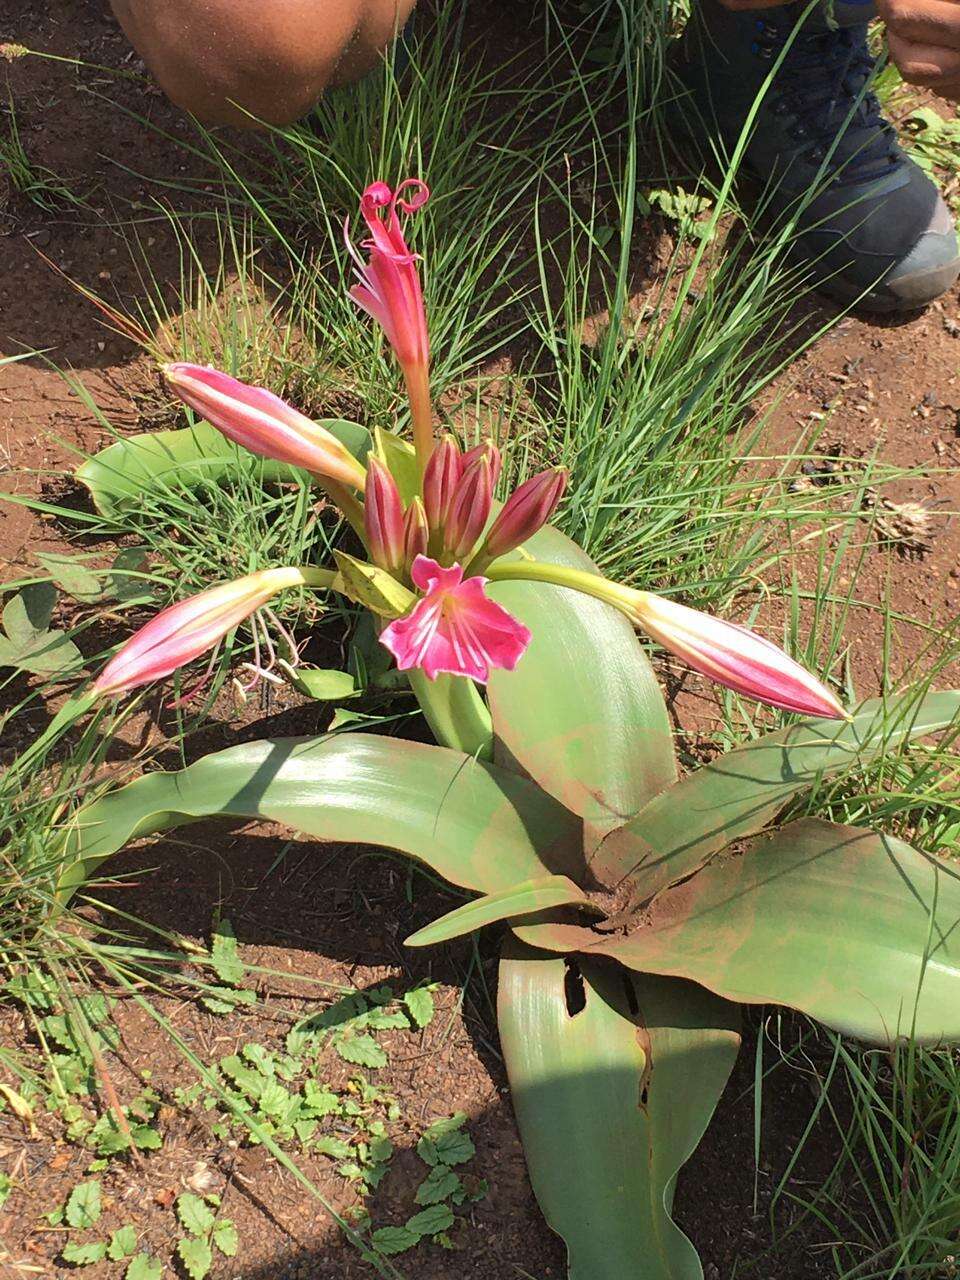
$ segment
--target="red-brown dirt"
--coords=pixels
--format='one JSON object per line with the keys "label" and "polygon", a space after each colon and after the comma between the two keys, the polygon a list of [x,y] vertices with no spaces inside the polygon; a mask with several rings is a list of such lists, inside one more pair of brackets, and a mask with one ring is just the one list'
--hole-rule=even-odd
{"label": "red-brown dirt", "polygon": [[[205,940],[215,907],[234,920],[247,964],[362,988],[390,979],[400,991],[423,976],[439,980],[439,1015],[410,1051],[398,1049],[378,1079],[399,1099],[401,1116],[391,1133],[403,1153],[371,1202],[377,1221],[400,1221],[409,1208],[415,1172],[409,1147],[426,1118],[466,1110],[477,1153],[472,1172],[491,1186],[455,1236],[456,1252],[424,1247],[398,1261],[425,1280],[474,1275],[489,1280],[561,1277],[564,1250],[544,1224],[529,1190],[486,991],[496,988],[495,950],[487,939],[476,957],[467,942],[424,956],[402,948],[402,938],[455,903],[418,875],[408,901],[405,871],[353,851],[292,845],[278,871],[275,830],[207,828],[135,851],[123,862],[124,884],[105,895],[159,927]],[[138,426],[131,393],[151,376],[131,345],[94,325],[90,307],[54,274],[36,250],[82,284],[129,299],[137,296],[140,281],[117,223],[132,203],[149,197],[149,182],[191,163],[159,130],[182,138],[190,127],[146,82],[79,73],[71,65],[27,58],[0,65],[15,100],[28,154],[84,192],[91,208],[44,213],[0,180],[0,355],[43,348],[58,365],[76,370],[94,400],[120,429]],[[867,555],[857,594],[937,627],[953,620],[960,597],[958,506],[960,318],[956,292],[923,314],[896,321],[846,318],[783,375],[773,391],[780,396],[765,443],[770,453],[788,450],[814,414],[831,414],[820,439],[848,456],[872,455],[917,471],[890,496],[923,503],[931,513],[926,549],[907,559],[878,547]],[[226,1213],[239,1226],[241,1253],[211,1273],[222,1278],[366,1277],[373,1274],[318,1206],[262,1149],[238,1152],[213,1135],[209,1118],[164,1103],[164,1148],[137,1167],[120,1161],[103,1174],[106,1229],[134,1220],[145,1244],[168,1258],[176,1237],[170,1204],[200,1160],[215,1170]],[[757,1217],[754,1213],[752,1060],[748,1047],[722,1102],[715,1125],[679,1182],[678,1217],[698,1245],[711,1280],[727,1276],[735,1259],[760,1259],[769,1242],[764,1200],[802,1131],[812,1103],[806,1085],[786,1071],[775,1073],[764,1097],[764,1150]],[[14,495],[37,497],[76,459],[73,451],[98,448],[102,433],[57,372],[36,357],[0,370],[0,484]],[[63,1141],[60,1120],[45,1115],[33,1137],[8,1111],[0,1115],[0,1167],[20,1183],[0,1215],[5,1270],[12,1275],[67,1274],[57,1257],[66,1236],[42,1220],[80,1178],[90,1156]],[[100,2],[56,0],[48,5],[0,0],[0,40],[133,73],[142,70]],[[200,1056],[219,1056],[252,1039],[270,1045],[282,1039],[285,1011],[307,1008],[302,987],[264,978],[257,1014],[214,1015],[171,995],[157,1005]],[[147,1066],[161,1095],[186,1082],[183,1059],[131,999],[115,1007],[122,1043],[116,1086],[131,1090]],[[6,581],[31,574],[37,549],[63,549],[63,531],[21,505],[0,506],[0,553]],[[880,673],[876,615],[852,614],[847,631],[858,690],[873,693]],[[830,1263],[805,1244],[777,1259],[777,1280],[800,1280],[830,1274]],[[143,230],[158,278],[176,278],[177,257],[158,220]],[[893,670],[907,673],[924,643],[924,632],[907,625],[897,630]],[[304,1167],[337,1206],[346,1207],[352,1193],[315,1157]],[[0,1014],[3,1042],[23,1045],[30,1036],[22,1016],[9,1007]],[[91,1280],[114,1280],[119,1265],[103,1263],[85,1269]],[[152,129],[104,102],[93,90],[146,117]],[[696,698],[689,718],[710,718]],[[268,729],[291,731],[283,714]],[[812,324],[827,314],[810,305]]]}

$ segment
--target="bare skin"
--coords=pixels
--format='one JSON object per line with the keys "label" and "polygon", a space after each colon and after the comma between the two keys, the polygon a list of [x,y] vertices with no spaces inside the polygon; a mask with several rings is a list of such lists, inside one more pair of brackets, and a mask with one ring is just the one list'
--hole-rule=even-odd
{"label": "bare skin", "polygon": [[[307,112],[326,88],[358,79],[374,66],[379,55],[404,24],[416,0],[111,0],[112,8],[125,31],[170,99],[207,122],[256,127],[255,116],[273,125],[291,122]],[[885,23],[891,56],[906,80],[955,101],[960,100],[960,0],[876,0]],[[730,10],[761,9],[774,7],[779,0],[721,0]]]}
{"label": "bare skin", "polygon": [[289,123],[308,112],[326,88],[360,78],[374,66],[380,53],[402,28],[416,0],[111,0],[112,8],[122,28],[170,99],[207,122],[256,127],[251,115],[273,124]]}

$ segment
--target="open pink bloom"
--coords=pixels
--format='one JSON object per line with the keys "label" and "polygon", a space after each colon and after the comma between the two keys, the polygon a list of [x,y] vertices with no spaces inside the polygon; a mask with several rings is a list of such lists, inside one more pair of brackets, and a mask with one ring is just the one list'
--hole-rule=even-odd
{"label": "open pink bloom", "polygon": [[350,289],[350,294],[359,306],[379,322],[403,367],[420,366],[425,370],[429,362],[429,341],[417,263],[419,256],[411,252],[404,239],[397,210],[413,213],[423,206],[429,197],[427,185],[418,179],[411,178],[401,183],[395,191],[382,181],[368,185],[361,198],[361,213],[372,236],[359,247],[369,252],[369,261],[365,261],[350,239],[348,220],[343,227],[345,244],[356,265],[359,282]]}
{"label": "open pink bloom", "polygon": [[250,386],[216,369],[185,363],[175,363],[164,366],[165,377],[178,396],[200,416],[237,444],[258,455],[274,459],[359,489],[365,486],[365,470],[345,446],[328,431],[264,388]]}
{"label": "open pink bloom", "polygon": [[468,677],[486,683],[491,668],[513,669],[529,645],[532,636],[529,630],[483,593],[488,579],[478,576],[464,580],[460,565],[443,568],[436,561],[421,555],[415,559],[412,569],[412,580],[425,595],[407,615],[390,623],[381,634],[381,641],[395,657],[399,669],[421,668],[432,681],[441,672]]}
{"label": "open pink bloom", "polygon": [[220,585],[168,606],[131,637],[106,666],[93,686],[94,692],[103,696],[124,693],[139,686],[162,678],[206,652],[257,609],[269,602],[280,590],[303,583],[303,572],[296,568],[277,568],[253,573],[237,580]]}
{"label": "open pink bloom", "polygon": [[743,695],[789,711],[827,718],[846,718],[847,714],[834,694],[809,672],[770,641],[745,627],[725,621],[648,592],[623,592],[631,597],[631,615],[650,636],[693,668],[715,681]]}

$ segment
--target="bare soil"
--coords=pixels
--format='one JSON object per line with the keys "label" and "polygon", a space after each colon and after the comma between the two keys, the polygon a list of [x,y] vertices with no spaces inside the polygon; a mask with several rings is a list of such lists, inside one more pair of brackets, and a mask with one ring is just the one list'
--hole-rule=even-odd
{"label": "bare soil", "polygon": [[[214,826],[135,850],[124,860],[124,883],[102,895],[161,928],[206,941],[215,908],[234,920],[247,964],[363,989],[389,979],[401,991],[424,976],[438,981],[439,1015],[417,1041],[401,1040],[378,1078],[399,1100],[401,1117],[390,1132],[402,1153],[369,1205],[376,1222],[403,1221],[419,1171],[411,1147],[428,1119],[464,1110],[478,1151],[470,1174],[489,1180],[489,1194],[463,1214],[451,1252],[425,1245],[398,1262],[425,1280],[474,1275],[494,1280],[564,1275],[563,1248],[541,1219],[528,1184],[487,996],[496,986],[495,940],[486,937],[476,958],[468,943],[421,955],[403,948],[400,940],[456,901],[417,873],[410,884],[398,864],[354,850],[295,844],[275,867],[281,836],[272,828]],[[154,179],[189,174],[190,161],[175,143],[190,127],[147,81],[77,72],[69,63],[23,58],[0,66],[15,100],[25,148],[34,160],[71,180],[90,206],[42,211],[0,178],[0,355],[43,349],[61,366],[71,366],[116,426],[138,429],[133,393],[153,376],[130,344],[94,325],[90,308],[38,254],[97,291],[136,299],[140,285],[120,224],[138,202],[143,206],[142,236],[158,279],[176,281],[176,249],[147,205]],[[890,496],[922,505],[928,515],[915,547],[870,549],[857,594],[937,627],[954,619],[960,594],[958,506],[960,316],[956,292],[922,314],[896,320],[846,318],[783,375],[771,394],[780,398],[765,445],[782,452],[825,414],[821,445],[846,456],[878,455],[916,473]],[[212,1272],[220,1278],[366,1277],[374,1274],[317,1204],[260,1148],[232,1148],[212,1134],[210,1116],[175,1105],[172,1089],[189,1082],[182,1057],[132,1000],[120,997],[114,1013],[123,1037],[115,1081],[122,1096],[149,1072],[163,1098],[163,1148],[138,1166],[120,1159],[104,1174],[106,1229],[133,1221],[147,1246],[168,1258],[176,1237],[170,1203],[204,1162],[240,1232],[241,1254]],[[799,1235],[770,1262],[766,1202],[805,1125],[813,1100],[801,1076],[779,1070],[764,1089],[764,1151],[754,1206],[752,1051],[758,1016],[711,1131],[680,1179],[676,1213],[700,1250],[711,1280],[755,1270],[778,1280],[809,1280],[832,1273],[815,1232]],[[54,477],[102,442],[97,423],[39,356],[0,370],[0,479],[9,493],[26,497],[65,496]],[[5,1267],[11,1276],[68,1274],[58,1255],[66,1235],[43,1220],[84,1173],[90,1154],[64,1142],[60,1120],[46,1115],[32,1137],[8,1111],[0,1115],[0,1168],[22,1182],[0,1214]],[[138,75],[143,70],[99,0],[0,1],[0,39]],[[162,997],[157,1005],[200,1057],[221,1056],[248,1040],[277,1045],[293,1011],[304,1012],[323,1000],[298,984],[263,977],[256,1011],[214,1016],[189,998]],[[63,530],[24,507],[0,507],[0,553],[6,581],[31,574],[37,549],[64,549]],[[876,619],[862,610],[848,622],[854,679],[864,696],[876,691],[880,672]],[[353,1195],[327,1162],[315,1156],[303,1166],[332,1203],[345,1209]],[[895,632],[894,669],[908,672],[928,638],[916,625]],[[8,1006],[0,1014],[3,1043],[20,1047],[33,1043],[22,1015]],[[686,724],[705,723],[710,713],[694,680],[679,705]],[[281,709],[261,731],[310,731],[296,706]],[[836,1154],[826,1145],[796,1175],[816,1180]],[[514,31],[517,11],[505,0],[484,10]],[[91,1280],[119,1276],[118,1263],[87,1267]],[[251,729],[231,723],[222,728],[223,742]],[[810,303],[807,320],[817,326],[828,313]]]}

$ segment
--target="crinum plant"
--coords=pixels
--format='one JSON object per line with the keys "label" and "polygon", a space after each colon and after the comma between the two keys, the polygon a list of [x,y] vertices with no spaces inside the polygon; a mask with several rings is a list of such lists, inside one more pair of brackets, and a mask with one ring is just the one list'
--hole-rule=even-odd
{"label": "crinum plant", "polygon": [[[496,505],[499,453],[489,442],[464,454],[451,436],[435,441],[429,391],[429,348],[416,259],[405,243],[398,211],[412,213],[427,199],[424,184],[409,181],[395,192],[379,182],[363,193],[367,259],[348,240],[360,277],[351,294],[383,327],[403,368],[415,440],[311,421],[267,391],[192,365],[168,366],[169,383],[198,414],[236,443],[312,474],[354,529],[365,554],[338,552],[336,565],[268,569],[169,606],[122,647],[95,682],[90,698],[113,696],[168,674],[204,652],[286,587],[339,591],[368,608],[426,715],[438,745],[358,732],[250,742],[205,757],[177,773],[150,773],[80,809],[66,834],[59,894],[66,900],[101,862],[134,838],[216,814],[276,821],[321,840],[377,844],[403,852],[476,897],[406,940],[411,947],[437,943],[496,922],[506,922],[498,992],[501,1040],[532,1183],[547,1220],[568,1244],[570,1275],[578,1280],[701,1280],[700,1260],[670,1214],[676,1176],[708,1125],[738,1051],[738,1005],[780,1003],[866,1042],[887,1045],[903,1035],[934,1044],[960,1037],[960,885],[951,866],[879,832],[808,818],[777,825],[778,815],[811,786],[910,739],[950,727],[960,705],[957,691],[866,703],[847,714],[827,688],[760,635],[658,597],[606,581],[582,550],[547,523],[563,494],[565,474],[551,468]],[[666,705],[634,625],[716,681],[805,717],[680,777]]]}

